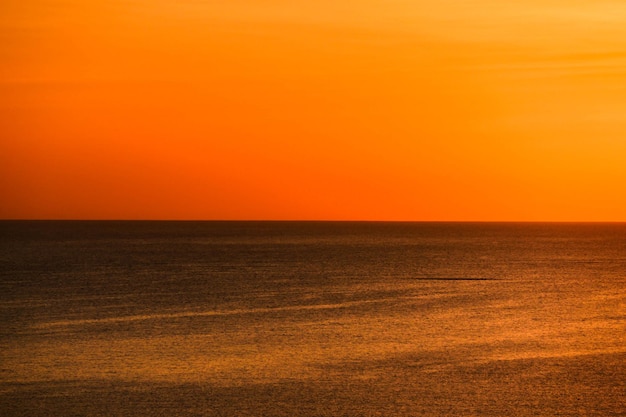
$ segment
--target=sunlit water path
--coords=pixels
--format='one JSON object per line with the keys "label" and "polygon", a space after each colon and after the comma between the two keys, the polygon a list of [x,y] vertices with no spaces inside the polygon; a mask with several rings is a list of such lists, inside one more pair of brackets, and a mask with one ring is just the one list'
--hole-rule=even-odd
{"label": "sunlit water path", "polygon": [[0,416],[88,415],[145,416],[415,416],[483,416],[626,415],[626,224],[343,223],[211,222],[1,222],[0,227]]}

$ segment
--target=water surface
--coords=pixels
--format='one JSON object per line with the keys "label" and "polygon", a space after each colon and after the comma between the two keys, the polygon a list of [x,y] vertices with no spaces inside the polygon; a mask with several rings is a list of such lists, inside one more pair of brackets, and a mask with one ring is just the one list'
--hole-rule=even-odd
{"label": "water surface", "polygon": [[0,414],[6,416],[91,415],[142,416],[415,416],[483,416],[626,415],[626,224],[371,223],[327,222],[0,222]]}

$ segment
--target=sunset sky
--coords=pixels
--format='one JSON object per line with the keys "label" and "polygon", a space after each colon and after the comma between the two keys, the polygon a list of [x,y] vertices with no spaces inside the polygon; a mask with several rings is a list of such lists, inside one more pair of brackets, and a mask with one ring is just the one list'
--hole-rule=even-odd
{"label": "sunset sky", "polygon": [[316,0],[3,0],[0,5],[0,219],[227,219],[565,221],[626,221],[626,3],[622,0],[471,0]]}

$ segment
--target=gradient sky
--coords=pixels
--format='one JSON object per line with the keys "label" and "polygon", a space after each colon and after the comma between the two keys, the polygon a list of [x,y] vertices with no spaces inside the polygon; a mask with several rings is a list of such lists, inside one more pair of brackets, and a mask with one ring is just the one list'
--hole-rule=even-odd
{"label": "gradient sky", "polygon": [[0,218],[81,219],[323,219],[352,220],[626,221],[626,4],[621,0],[520,0],[516,1],[328,0],[3,0],[0,6]]}

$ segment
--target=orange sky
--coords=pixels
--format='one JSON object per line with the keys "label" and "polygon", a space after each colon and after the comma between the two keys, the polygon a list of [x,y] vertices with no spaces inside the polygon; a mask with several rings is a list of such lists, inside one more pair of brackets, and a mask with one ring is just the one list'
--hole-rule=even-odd
{"label": "orange sky", "polygon": [[107,219],[244,219],[626,221],[626,4],[620,0],[423,1],[419,0],[89,0],[4,0],[0,6],[0,218]]}

